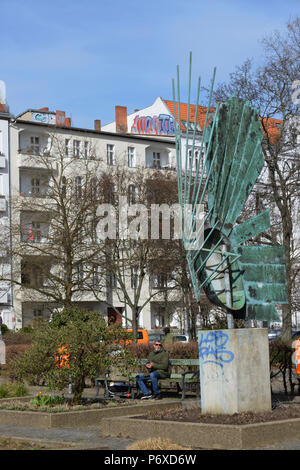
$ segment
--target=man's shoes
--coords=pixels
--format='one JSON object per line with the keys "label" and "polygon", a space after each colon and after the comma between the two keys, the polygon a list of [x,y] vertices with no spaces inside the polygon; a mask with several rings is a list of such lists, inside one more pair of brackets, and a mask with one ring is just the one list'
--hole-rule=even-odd
{"label": "man's shoes", "polygon": [[156,400],[161,400],[162,398],[161,394],[160,393],[155,395],[152,397]]}
{"label": "man's shoes", "polygon": [[140,392],[141,393],[137,393],[134,397],[136,399],[141,399],[144,395]]}
{"label": "man's shoes", "polygon": [[154,397],[150,394],[148,395],[143,395],[141,398],[141,400],[150,399]]}

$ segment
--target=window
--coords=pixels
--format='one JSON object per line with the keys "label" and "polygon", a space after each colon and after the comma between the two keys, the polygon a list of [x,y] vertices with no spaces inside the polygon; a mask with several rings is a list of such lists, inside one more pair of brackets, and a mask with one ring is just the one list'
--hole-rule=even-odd
{"label": "window", "polygon": [[80,157],[80,141],[78,140],[73,140],[73,157],[78,158]]}
{"label": "window", "polygon": [[128,190],[128,205],[132,205],[136,203],[136,199],[137,191],[135,186],[133,185],[129,185]]}
{"label": "window", "polygon": [[137,269],[131,269],[131,288],[133,289],[137,289],[139,280],[138,272]]}
{"label": "window", "polygon": [[67,186],[67,181],[65,176],[62,177],[61,186],[61,196],[64,200],[66,198]]}
{"label": "window", "polygon": [[128,167],[133,168],[136,166],[135,157],[135,148],[133,147],[128,147]]}
{"label": "window", "polygon": [[85,141],[84,144],[84,158],[87,159],[89,158],[89,142]]}
{"label": "window", "polygon": [[113,166],[111,165],[115,165],[115,154],[114,145],[110,144],[107,144],[107,164]]}
{"label": "window", "polygon": [[100,285],[100,266],[96,265],[95,264],[92,268],[92,284],[93,288],[98,289],[99,289]]}
{"label": "window", "polygon": [[82,263],[78,265],[77,266],[75,269],[75,278],[78,285],[79,286],[81,286],[83,282],[84,278],[84,268]]}
{"label": "window", "polygon": [[195,152],[195,170],[197,170],[199,163],[199,152],[197,149]]}
{"label": "window", "polygon": [[65,139],[65,156],[68,157],[70,156],[70,149],[69,147],[70,143],[70,139]]}
{"label": "window", "polygon": [[40,193],[40,179],[38,178],[32,178],[31,181],[31,195],[39,195]]}
{"label": "window", "polygon": [[90,181],[90,196],[92,201],[96,201],[97,199],[98,194],[97,188],[98,190],[98,185],[97,178],[93,177]]}
{"label": "window", "polygon": [[151,280],[151,287],[154,289],[160,289],[170,287],[170,275],[169,275],[165,273],[157,274],[152,275]]}
{"label": "window", "polygon": [[31,227],[29,229],[29,241],[36,242],[40,242],[41,240],[41,226],[40,222],[35,222],[35,221],[31,223]]}
{"label": "window", "polygon": [[188,151],[188,168],[192,168],[193,164],[192,154],[192,150],[190,148]]}
{"label": "window", "polygon": [[33,318],[35,319],[39,319],[43,317],[43,313],[41,309],[34,309],[33,312]]}
{"label": "window", "polygon": [[[200,151],[197,149],[194,150],[194,158],[192,155],[192,149],[188,149],[188,168],[191,168],[196,171],[198,167],[199,163],[199,159]],[[201,171],[201,166],[200,169]]]}
{"label": "window", "polygon": [[39,137],[33,136],[31,136],[30,139],[30,153],[35,155],[39,155],[40,153],[40,146]]}
{"label": "window", "polygon": [[109,288],[113,289],[117,288],[117,282],[115,274],[111,273],[110,273],[108,277],[108,282]]}
{"label": "window", "polygon": [[76,176],[75,179],[75,197],[77,198],[81,198],[82,196],[82,178],[80,176]]}
{"label": "window", "polygon": [[161,157],[159,152],[153,152],[153,168],[161,168]]}
{"label": "window", "polygon": [[41,268],[37,266],[33,266],[31,270],[31,283],[35,288],[43,287],[45,282],[44,275],[42,268]]}

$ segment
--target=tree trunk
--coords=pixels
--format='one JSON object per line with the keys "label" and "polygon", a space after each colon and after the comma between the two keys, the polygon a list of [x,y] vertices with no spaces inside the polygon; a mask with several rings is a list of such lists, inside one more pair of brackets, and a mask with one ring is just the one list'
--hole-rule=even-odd
{"label": "tree trunk", "polygon": [[132,326],[133,342],[137,343],[137,339],[138,321],[138,317],[139,313],[138,308],[132,308]]}
{"label": "tree trunk", "polygon": [[81,403],[82,395],[84,390],[84,386],[85,382],[84,377],[78,377],[78,378],[73,381],[75,382],[72,382],[73,399],[72,402],[74,405],[80,404]]}

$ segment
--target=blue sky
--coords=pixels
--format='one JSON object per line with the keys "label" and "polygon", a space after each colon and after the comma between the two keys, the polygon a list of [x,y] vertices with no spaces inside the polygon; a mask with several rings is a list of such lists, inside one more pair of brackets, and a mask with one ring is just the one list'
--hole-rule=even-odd
{"label": "blue sky", "polygon": [[227,80],[230,72],[247,58],[253,58],[255,63],[260,64],[262,51],[260,39],[275,30],[284,31],[288,20],[299,14],[299,0],[268,0],[262,1],[226,0],[150,0],[146,2],[135,0],[50,0],[0,0],[1,27],[0,32],[0,80],[6,81],[7,99],[12,113],[16,115],[29,108],[39,108],[47,106],[52,110],[65,110],[67,116],[72,116],[72,126],[92,128],[95,119],[100,119],[103,125],[114,120],[114,105],[127,106],[129,112],[151,105],[157,96],[172,100],[172,90],[171,79],[175,78],[177,63],[181,69],[182,100],[184,100],[188,73],[189,51],[193,52],[193,87],[195,95],[197,78],[201,76],[203,85],[208,86],[215,65],[217,69],[216,82]]}

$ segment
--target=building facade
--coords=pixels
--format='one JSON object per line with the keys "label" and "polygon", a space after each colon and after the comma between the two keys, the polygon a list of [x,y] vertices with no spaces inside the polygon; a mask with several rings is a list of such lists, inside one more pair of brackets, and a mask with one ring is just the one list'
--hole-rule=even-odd
{"label": "building facade", "polygon": [[[10,122],[10,143],[12,209],[14,276],[14,313],[16,330],[27,325],[37,318],[49,318],[53,309],[60,308],[59,302],[46,295],[47,291],[38,265],[44,266],[49,255],[49,239],[51,239],[49,219],[51,211],[55,211],[56,204],[54,194],[56,181],[65,179],[74,179],[74,185],[80,193],[84,172],[88,167],[96,175],[115,168],[124,168],[128,173],[133,175],[141,169],[151,174],[151,170],[172,171],[176,168],[174,138],[166,136],[125,134],[101,130],[99,121],[95,121],[95,129],[82,129],[73,127],[69,118],[62,112],[53,112],[46,108],[37,110],[27,110]],[[100,311],[107,319],[119,318],[117,312],[122,313],[124,326],[127,318],[130,327],[131,312],[124,298],[112,281],[101,279],[96,296],[94,289],[80,289],[74,295],[73,299],[80,306],[89,310]],[[140,305],[146,304],[139,314],[139,326],[149,329],[166,325],[171,311],[165,312],[164,299],[161,295],[154,295],[151,301],[146,301],[160,286],[159,279],[146,278],[144,282],[140,298]],[[171,309],[176,327],[176,306],[178,302],[178,293],[169,296]],[[134,281],[131,273],[125,277],[129,293],[134,287]],[[84,277],[84,266],[78,266],[78,276]],[[26,287],[27,280],[36,284],[34,290]],[[51,283],[54,276],[52,271]]]}
{"label": "building facade", "polygon": [[[10,195],[10,166],[9,153],[10,149],[9,136],[10,126],[9,128],[10,116],[9,109],[6,98],[6,90],[4,81],[0,81],[0,227],[7,238],[10,221],[9,199]],[[0,282],[0,314],[3,323],[10,328],[14,327],[13,301],[12,288],[11,284],[4,280]],[[10,239],[8,238],[4,244],[2,239],[1,254],[1,261],[0,266],[2,279],[10,278],[11,272],[11,260],[9,256],[9,249]]]}

